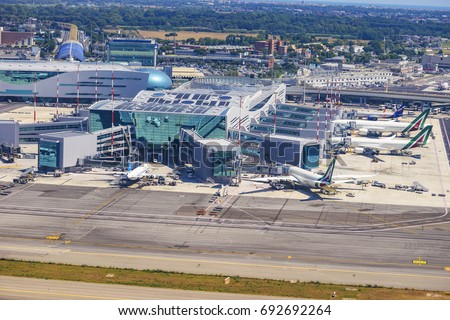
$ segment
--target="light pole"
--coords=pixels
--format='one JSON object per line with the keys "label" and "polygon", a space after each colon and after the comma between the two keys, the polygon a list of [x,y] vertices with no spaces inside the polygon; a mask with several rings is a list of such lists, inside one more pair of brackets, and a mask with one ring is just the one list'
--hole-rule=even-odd
{"label": "light pole", "polygon": [[36,108],[37,98],[36,94],[37,96],[37,91],[36,76],[36,72],[34,72],[34,106],[33,115],[34,123],[36,123]]}
{"label": "light pole", "polygon": [[57,79],[56,96],[56,115],[58,118],[59,114],[58,110],[59,104],[59,69],[57,69]]}

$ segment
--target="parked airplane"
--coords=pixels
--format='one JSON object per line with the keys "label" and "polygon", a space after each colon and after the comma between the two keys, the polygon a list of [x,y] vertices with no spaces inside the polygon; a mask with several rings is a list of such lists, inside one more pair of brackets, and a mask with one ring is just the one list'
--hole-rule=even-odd
{"label": "parked airplane", "polygon": [[432,129],[432,125],[428,125],[419,132],[416,136],[409,140],[403,139],[396,139],[395,136],[380,139],[359,137],[336,137],[331,139],[332,145],[336,145],[343,144],[347,147],[354,148],[356,153],[362,153],[367,150],[380,151],[397,151],[403,152],[412,148],[421,146],[426,145],[427,141]]}
{"label": "parked airplane", "polygon": [[387,108],[382,112],[371,111],[361,110],[357,110],[356,115],[357,118],[365,118],[375,120],[379,118],[390,119],[394,119],[403,116],[404,108],[404,106],[401,106],[401,107],[392,112],[387,112]]}
{"label": "parked airplane", "polygon": [[130,171],[126,174],[126,178],[132,181],[138,180],[145,176],[147,172],[148,168],[144,165],[141,165]]}
{"label": "parked airplane", "polygon": [[[358,178],[363,177],[361,176],[347,177],[347,179],[339,180],[333,180],[333,174],[335,166],[336,159],[334,157],[330,164],[325,173],[322,175],[303,169],[293,166],[288,166],[288,175],[271,177],[250,179],[251,181],[258,182],[269,183],[272,185],[275,183],[290,182],[297,186],[311,188],[319,188],[323,190],[330,191],[332,185],[342,183],[350,182],[354,182]],[[342,176],[334,176],[334,178],[342,178]]]}
{"label": "parked airplane", "polygon": [[409,123],[405,122],[391,121],[381,121],[361,120],[343,119],[331,121],[336,125],[358,130],[360,135],[368,135],[369,133],[373,133],[380,134],[384,132],[401,133],[402,135],[406,135],[411,131],[421,130],[425,127],[425,122],[430,112],[430,109],[427,109],[417,116],[413,121]]}

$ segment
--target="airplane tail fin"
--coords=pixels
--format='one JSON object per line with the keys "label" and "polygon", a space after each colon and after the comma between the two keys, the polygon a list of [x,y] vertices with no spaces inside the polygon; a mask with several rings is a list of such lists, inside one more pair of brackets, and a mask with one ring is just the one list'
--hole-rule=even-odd
{"label": "airplane tail fin", "polygon": [[403,150],[407,150],[416,147],[426,145],[427,142],[433,126],[429,125],[424,128],[414,137],[401,149]]}
{"label": "airplane tail fin", "polygon": [[417,116],[402,132],[403,133],[407,133],[411,131],[421,130],[424,128],[425,124],[425,122],[430,112],[430,109],[427,109]]}
{"label": "airplane tail fin", "polygon": [[328,185],[332,183],[332,177],[335,165],[336,159],[337,158],[333,158],[330,164],[325,173],[322,177],[318,179],[320,182],[325,184]]}
{"label": "airplane tail fin", "polygon": [[404,106],[399,107],[401,108],[396,109],[394,113],[393,113],[391,117],[394,118],[402,117],[403,115],[404,110]]}

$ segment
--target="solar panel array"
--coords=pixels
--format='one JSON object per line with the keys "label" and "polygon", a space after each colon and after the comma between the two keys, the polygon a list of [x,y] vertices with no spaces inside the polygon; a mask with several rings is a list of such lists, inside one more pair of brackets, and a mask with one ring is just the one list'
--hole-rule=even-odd
{"label": "solar panel array", "polygon": [[233,104],[236,106],[239,102],[239,97],[228,95],[223,91],[218,92],[210,91],[206,93],[179,92],[174,91],[170,92],[163,92],[147,93],[134,101],[125,102],[113,107],[117,111],[131,111],[169,113],[209,114],[214,115],[219,115],[225,110],[229,109]]}

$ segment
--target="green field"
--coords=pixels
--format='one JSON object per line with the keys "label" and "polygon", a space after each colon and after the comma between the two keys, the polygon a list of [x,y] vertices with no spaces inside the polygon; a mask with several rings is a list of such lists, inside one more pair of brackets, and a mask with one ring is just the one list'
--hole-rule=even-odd
{"label": "green field", "polygon": [[[184,31],[176,31],[177,36],[176,37],[177,40],[185,40],[191,38],[193,38],[198,41],[201,38],[207,38],[215,39],[224,40],[231,34],[236,34],[230,32],[226,33],[214,32],[206,32]],[[154,31],[138,30],[139,34],[144,38],[151,38],[164,39],[168,38],[164,35],[171,33],[171,31]],[[256,37],[259,35],[255,33],[239,33],[247,36]]]}
{"label": "green field", "polygon": [[[442,49],[444,54],[450,54],[450,41],[445,41],[447,42],[443,42],[442,45]],[[438,51],[439,50],[436,50],[436,54]]]}
{"label": "green field", "polygon": [[450,293],[435,292],[429,291],[386,288],[367,286],[352,286],[325,284],[314,282],[307,283],[234,277],[230,275],[229,285],[224,283],[224,276],[186,274],[160,271],[161,270],[140,270],[96,267],[46,263],[19,261],[0,259],[0,275],[33,278],[115,284],[161,288],[165,288],[246,294],[277,296],[297,298],[324,299],[330,299],[332,293],[336,291],[336,299],[374,299],[378,300],[389,299],[434,299],[441,299],[450,300]]}

